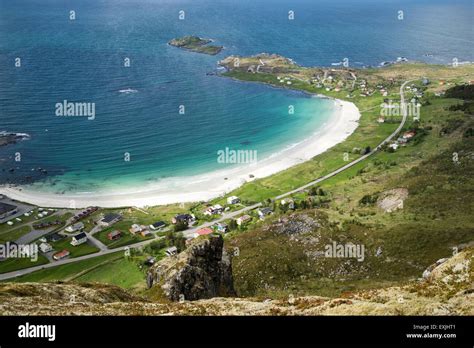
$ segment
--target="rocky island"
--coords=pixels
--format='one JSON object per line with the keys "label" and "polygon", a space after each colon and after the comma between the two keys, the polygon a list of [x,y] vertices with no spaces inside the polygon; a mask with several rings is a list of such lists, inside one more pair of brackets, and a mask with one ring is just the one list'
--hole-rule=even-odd
{"label": "rocky island", "polygon": [[169,40],[169,45],[180,48],[199,53],[207,54],[211,55],[215,55],[221,52],[223,48],[222,46],[208,45],[214,40],[208,39],[204,39],[197,36],[185,36],[181,38],[176,38],[170,41]]}

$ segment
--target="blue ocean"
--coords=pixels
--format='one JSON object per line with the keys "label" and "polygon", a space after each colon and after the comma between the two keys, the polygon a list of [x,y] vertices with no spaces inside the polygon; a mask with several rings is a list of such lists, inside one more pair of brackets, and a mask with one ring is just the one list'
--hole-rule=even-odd
{"label": "blue ocean", "polygon": [[[237,82],[216,75],[217,61],[233,54],[250,55],[265,52],[284,55],[305,66],[328,66],[345,58],[355,67],[374,66],[401,56],[430,63],[449,64],[455,57],[460,61],[473,61],[473,4],[470,0],[191,0],[0,0],[0,131],[28,133],[31,139],[0,148],[0,183],[33,183],[37,189],[58,192],[87,192],[125,185],[136,186],[166,178],[199,174],[222,168],[217,161],[217,151],[227,148],[257,150],[261,159],[310,136],[329,120],[333,111],[333,103],[329,100],[258,84]],[[168,40],[186,35],[195,35],[215,40],[215,44],[224,46],[224,50],[215,56],[189,52],[167,45]],[[57,117],[55,105],[66,100],[72,102],[86,102],[95,104],[95,119],[84,117]],[[296,15],[293,21],[287,20],[290,9]],[[294,107],[294,115],[288,112],[290,104]],[[399,20],[399,11],[403,11],[403,20]],[[19,153],[22,160],[14,161]]]}

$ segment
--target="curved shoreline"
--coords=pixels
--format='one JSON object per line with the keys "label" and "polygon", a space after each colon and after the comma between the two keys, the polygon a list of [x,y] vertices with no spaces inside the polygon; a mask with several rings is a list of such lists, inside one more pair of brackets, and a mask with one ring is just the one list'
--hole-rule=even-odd
{"label": "curved shoreline", "polygon": [[124,189],[119,193],[68,194],[61,195],[28,190],[23,187],[16,187],[0,186],[0,193],[16,200],[45,207],[83,208],[90,206],[98,206],[109,208],[132,206],[142,207],[187,202],[207,201],[225,194],[239,187],[247,182],[266,177],[307,161],[343,141],[354,132],[357,127],[361,115],[356,105],[350,102],[329,98],[334,101],[336,110],[326,125],[321,128],[310,137],[294,145],[253,164],[215,171],[207,174],[185,177],[175,177],[162,180],[158,183],[151,184],[141,189]]}

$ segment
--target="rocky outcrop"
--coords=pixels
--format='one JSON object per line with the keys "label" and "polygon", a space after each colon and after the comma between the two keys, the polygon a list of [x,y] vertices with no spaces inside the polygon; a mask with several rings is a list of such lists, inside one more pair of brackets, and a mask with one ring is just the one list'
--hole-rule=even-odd
{"label": "rocky outcrop", "polygon": [[159,262],[149,270],[149,279],[151,278],[154,286],[160,286],[167,298],[172,301],[175,301],[207,299],[220,296],[234,296],[235,294],[233,283],[231,259],[224,249],[224,242],[222,236],[218,235],[212,235],[205,238],[200,238],[194,242],[183,252],[175,256],[169,257]]}
{"label": "rocky outcrop", "polygon": [[[216,298],[191,301],[161,303],[130,294],[125,290],[111,285],[92,283],[79,284],[75,283],[0,283],[0,315],[187,315],[470,315],[474,315],[473,262],[474,249],[470,248],[460,252],[433,270],[430,279],[411,282],[403,286],[366,290],[346,295],[342,298],[332,298],[317,296],[296,297],[290,296],[278,299],[234,298]],[[192,253],[209,255],[221,248],[221,241],[211,239],[194,249]],[[188,256],[196,259],[202,256]]]}

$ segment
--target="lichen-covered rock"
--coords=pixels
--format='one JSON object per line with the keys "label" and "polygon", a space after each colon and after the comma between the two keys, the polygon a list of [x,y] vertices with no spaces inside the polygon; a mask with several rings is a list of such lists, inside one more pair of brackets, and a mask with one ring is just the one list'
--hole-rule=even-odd
{"label": "lichen-covered rock", "polygon": [[190,246],[183,252],[175,256],[166,258],[158,263],[149,270],[149,273],[152,277],[155,286],[160,286],[167,298],[172,301],[206,299],[221,296],[235,296],[233,282],[231,260],[224,248],[224,242],[222,236],[218,235],[212,235],[207,238],[202,239],[200,238]]}

